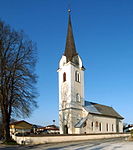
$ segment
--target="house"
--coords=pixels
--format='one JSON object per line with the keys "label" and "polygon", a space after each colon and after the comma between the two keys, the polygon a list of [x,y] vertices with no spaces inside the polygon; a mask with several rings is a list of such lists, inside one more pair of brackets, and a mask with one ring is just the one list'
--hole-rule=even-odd
{"label": "house", "polygon": [[19,134],[30,133],[32,129],[32,124],[29,123],[23,120],[19,121],[13,122],[10,124],[10,133],[13,134]]}
{"label": "house", "polygon": [[84,73],[85,69],[81,58],[77,52],[73,34],[71,20],[70,10],[69,9],[68,20],[68,29],[67,33],[65,50],[63,55],[59,63],[59,67],[57,71],[58,72],[59,84],[59,119],[60,133],[63,134],[78,134],[99,133],[110,133],[123,132],[123,125],[122,120],[124,119],[114,108],[104,105],[85,100],[84,95]]}

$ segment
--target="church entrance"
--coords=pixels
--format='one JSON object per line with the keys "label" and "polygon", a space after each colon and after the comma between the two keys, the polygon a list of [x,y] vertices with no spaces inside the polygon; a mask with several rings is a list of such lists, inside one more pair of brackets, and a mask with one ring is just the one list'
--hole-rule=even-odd
{"label": "church entrance", "polygon": [[64,125],[64,134],[68,134],[68,129],[67,125]]}

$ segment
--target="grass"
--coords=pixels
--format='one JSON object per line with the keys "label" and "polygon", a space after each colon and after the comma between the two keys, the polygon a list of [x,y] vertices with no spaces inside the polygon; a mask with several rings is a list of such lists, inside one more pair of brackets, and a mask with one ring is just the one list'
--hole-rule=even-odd
{"label": "grass", "polygon": [[131,138],[133,138],[133,130],[131,130]]}
{"label": "grass", "polygon": [[8,145],[18,145],[18,144],[15,140],[11,139],[10,141],[3,141],[2,145],[3,144]]}
{"label": "grass", "polygon": [[130,133],[131,134],[128,138],[129,141],[133,141],[133,130],[131,130]]}

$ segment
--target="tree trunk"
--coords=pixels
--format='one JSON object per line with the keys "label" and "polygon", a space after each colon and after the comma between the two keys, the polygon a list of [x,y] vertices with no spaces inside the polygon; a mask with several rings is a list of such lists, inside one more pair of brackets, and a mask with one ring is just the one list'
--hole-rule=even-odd
{"label": "tree trunk", "polygon": [[11,140],[10,133],[9,121],[8,119],[5,125],[5,141],[7,141],[7,142]]}
{"label": "tree trunk", "polygon": [[4,134],[5,142],[9,142],[11,140],[10,133],[10,118],[8,113],[4,113],[3,118],[3,126]]}

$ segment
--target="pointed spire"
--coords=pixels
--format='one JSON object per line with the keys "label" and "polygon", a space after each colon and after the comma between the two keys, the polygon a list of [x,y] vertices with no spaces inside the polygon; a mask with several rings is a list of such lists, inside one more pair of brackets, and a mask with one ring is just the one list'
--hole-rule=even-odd
{"label": "pointed spire", "polygon": [[67,60],[67,62],[72,61],[73,56],[79,55],[78,54],[76,51],[76,49],[74,39],[72,29],[71,19],[70,12],[70,8],[68,11],[68,28],[66,42],[65,50],[64,55],[66,56]]}

